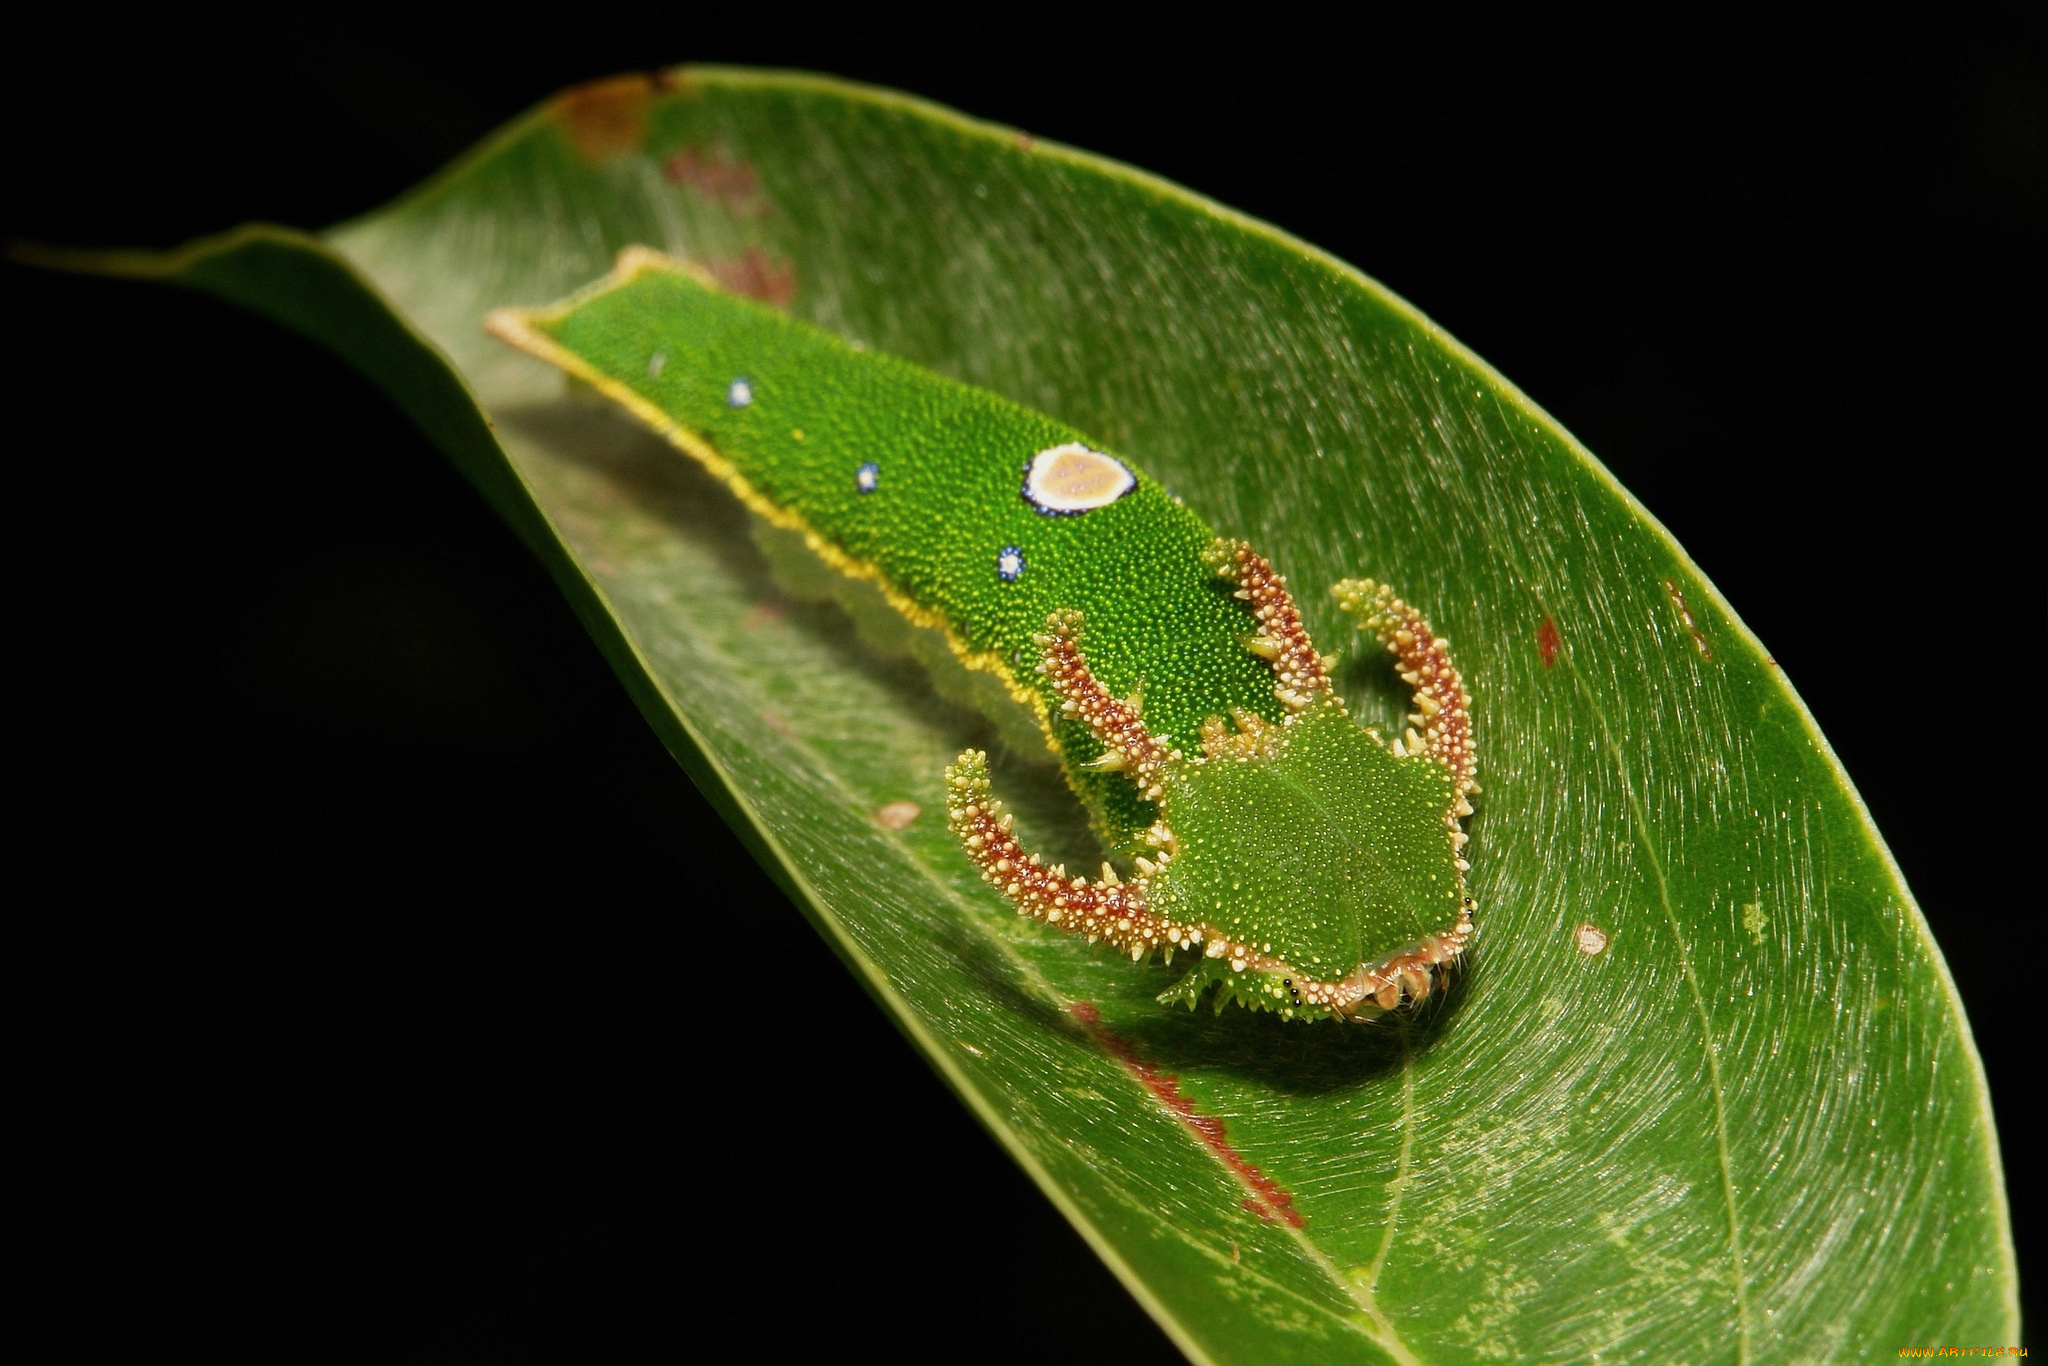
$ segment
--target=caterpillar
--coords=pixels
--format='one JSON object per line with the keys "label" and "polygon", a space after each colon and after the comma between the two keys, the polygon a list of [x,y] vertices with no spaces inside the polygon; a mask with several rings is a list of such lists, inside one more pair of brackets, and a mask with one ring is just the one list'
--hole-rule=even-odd
{"label": "caterpillar", "polygon": [[871,582],[911,622],[940,631],[966,666],[991,673],[1031,712],[1112,859],[1091,878],[1024,849],[991,785],[986,752],[967,750],[944,773],[948,822],[965,855],[1020,913],[1140,960],[1191,954],[1193,967],[1159,999],[1193,1006],[1207,996],[1294,1018],[1370,1019],[1430,995],[1434,974],[1457,960],[1474,932],[1462,824],[1477,788],[1469,699],[1443,639],[1386,585],[1350,578],[1333,586],[1341,610],[1391,651],[1415,701],[1404,735],[1385,740],[1349,716],[1281,575],[1244,541],[1219,536],[1143,470],[1051,417],[848,341],[718,287],[688,264],[646,248],[627,248],[610,274],[557,304],[492,312],[487,330],[613,398],[723,480],[754,513],[795,532],[834,569]]}

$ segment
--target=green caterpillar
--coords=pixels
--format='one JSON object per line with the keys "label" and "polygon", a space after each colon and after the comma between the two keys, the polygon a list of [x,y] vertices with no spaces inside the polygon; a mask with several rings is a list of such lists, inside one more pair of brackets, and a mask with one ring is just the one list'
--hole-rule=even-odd
{"label": "green caterpillar", "polygon": [[1279,575],[1245,543],[1220,538],[1145,473],[1051,418],[892,357],[866,352],[766,306],[722,292],[686,264],[634,247],[606,278],[553,307],[492,313],[488,329],[616,399],[726,481],[753,511],[801,534],[836,569],[871,581],[911,621],[940,630],[966,665],[993,673],[1034,714],[1107,847],[1136,871],[1076,877],[1022,849],[990,789],[985,753],[968,750],[946,771],[948,820],[969,859],[1022,913],[1141,958],[1193,952],[1196,966],[1161,1000],[1232,999],[1288,1017],[1369,1018],[1429,994],[1434,970],[1454,962],[1473,933],[1461,828],[1476,771],[1466,693],[1443,643],[1413,609],[1369,579],[1337,584],[1340,606],[1393,651],[1416,699],[1407,734],[1388,743],[1350,719]]}

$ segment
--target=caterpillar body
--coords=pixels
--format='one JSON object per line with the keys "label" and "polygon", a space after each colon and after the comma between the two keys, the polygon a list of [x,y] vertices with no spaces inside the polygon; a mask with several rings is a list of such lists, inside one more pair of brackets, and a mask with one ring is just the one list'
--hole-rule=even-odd
{"label": "caterpillar body", "polygon": [[607,277],[553,306],[493,312],[489,331],[598,388],[699,460],[766,520],[797,531],[835,569],[872,581],[909,620],[941,631],[965,664],[994,674],[1033,714],[1111,856],[1096,878],[1047,864],[1021,846],[991,789],[985,753],[966,751],[945,773],[947,813],[965,855],[1024,914],[1132,956],[1192,954],[1194,966],[1161,1000],[1234,1000],[1290,1018],[1367,1019],[1430,994],[1434,972],[1456,961],[1473,932],[1461,822],[1477,789],[1468,697],[1443,643],[1414,609],[1370,579],[1336,584],[1339,606],[1392,652],[1416,702],[1405,735],[1385,741],[1349,717],[1281,576],[1245,542],[1220,537],[1139,468],[1055,419],[891,356],[874,353],[716,286],[688,265],[645,248],[629,248]]}

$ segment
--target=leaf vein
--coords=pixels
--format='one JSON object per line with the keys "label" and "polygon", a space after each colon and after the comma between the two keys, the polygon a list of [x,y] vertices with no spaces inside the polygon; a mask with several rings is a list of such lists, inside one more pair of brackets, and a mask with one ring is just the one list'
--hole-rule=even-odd
{"label": "leaf vein", "polygon": [[1687,941],[1673,905],[1665,866],[1649,836],[1649,822],[1624,756],[1601,707],[1575,660],[1568,653],[1565,658],[1576,688],[1592,712],[1600,737],[1616,767],[1635,838],[1651,868],[1659,903],[1678,954],[1680,967],[1700,1030],[1714,1112],[1716,1151],[1722,1190],[1727,1213],[1737,1318],[1738,1364],[1752,1360],[1750,1312],[1741,1225],[1736,1198],[1725,1091],[1710,1016]]}

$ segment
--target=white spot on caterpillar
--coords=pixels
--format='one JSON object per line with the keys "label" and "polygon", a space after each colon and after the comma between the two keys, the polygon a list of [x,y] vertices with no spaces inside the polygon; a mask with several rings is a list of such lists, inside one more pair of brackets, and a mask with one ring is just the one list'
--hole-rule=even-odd
{"label": "white spot on caterpillar", "polygon": [[1609,935],[1603,930],[1591,924],[1581,924],[1574,932],[1577,947],[1581,953],[1589,957],[1598,956],[1606,950],[1610,941]]}
{"label": "white spot on caterpillar", "polygon": [[879,465],[873,461],[861,464],[856,473],[856,487],[862,494],[874,492],[879,482]]}
{"label": "white spot on caterpillar", "polygon": [[658,349],[649,356],[646,367],[646,373],[650,379],[659,379],[665,368],[667,361],[666,351]]}
{"label": "white spot on caterpillar", "polygon": [[726,401],[729,407],[739,408],[749,406],[753,400],[753,393],[750,381],[745,377],[737,377],[729,384],[726,394]]}
{"label": "white spot on caterpillar", "polygon": [[1027,463],[1022,496],[1043,515],[1077,515],[1112,503],[1132,490],[1137,482],[1132,471],[1118,459],[1075,442],[1040,451]]}
{"label": "white spot on caterpillar", "polygon": [[997,566],[999,577],[1005,582],[1013,582],[1020,578],[1025,569],[1026,561],[1021,548],[1013,545],[1002,547],[997,558]]}

